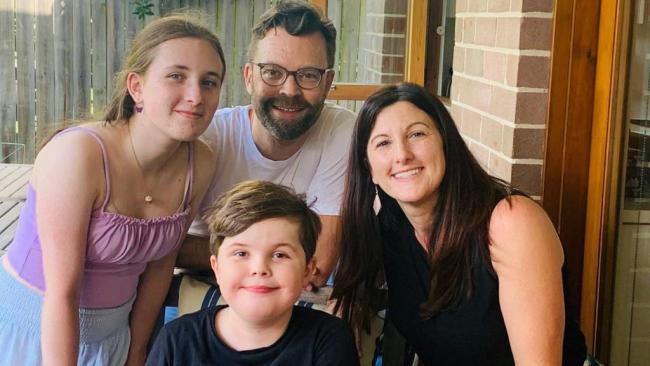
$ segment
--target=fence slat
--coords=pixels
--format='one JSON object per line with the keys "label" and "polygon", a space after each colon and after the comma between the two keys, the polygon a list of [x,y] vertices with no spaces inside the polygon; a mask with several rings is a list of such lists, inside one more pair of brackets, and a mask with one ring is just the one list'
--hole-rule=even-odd
{"label": "fence slat", "polygon": [[131,42],[135,36],[144,26],[146,20],[140,20],[137,16],[133,14],[134,8],[131,2],[128,2],[124,13],[126,28],[125,50],[129,50]]}
{"label": "fence slat", "polygon": [[[36,62],[36,117],[37,121],[35,146],[25,148],[37,150],[39,142],[55,129],[56,124],[55,115],[55,78],[53,58],[54,54],[53,19],[53,0],[37,0],[37,9],[39,9],[39,14],[36,18],[35,24],[36,42],[35,52]],[[25,159],[25,163],[30,163],[32,159]]]}
{"label": "fence slat", "polygon": [[249,36],[253,21],[253,0],[240,0],[236,2],[236,7],[234,17],[235,21],[233,30],[235,35],[232,59],[232,68],[234,72],[232,82],[234,83],[232,103],[236,105],[246,104],[250,103],[250,98],[244,86],[241,69],[246,61],[246,53],[249,41]]}
{"label": "fence slat", "polygon": [[125,45],[124,39],[125,39],[124,17],[125,5],[123,1],[106,1],[106,59],[107,75],[111,76],[107,82],[106,89],[109,101],[113,95],[113,79],[112,75],[119,71],[122,65],[122,56],[124,55]]}
{"label": "fence slat", "polygon": [[[207,1],[203,8],[205,9],[205,20],[210,30],[216,33],[217,29],[216,28],[217,19],[218,15],[218,6],[216,1]],[[221,35],[217,33],[217,35],[221,40]]]}
{"label": "fence slat", "polygon": [[73,1],[54,1],[53,27],[54,33],[54,65],[55,91],[54,100],[55,122],[64,121],[72,118],[72,108],[71,104],[72,98],[72,35],[73,31],[72,22],[73,11],[72,9]]}
{"label": "fence slat", "polygon": [[72,118],[77,120],[88,117],[90,109],[91,79],[91,60],[90,55],[91,47],[91,43],[90,39],[91,35],[90,23],[91,15],[89,2],[82,0],[73,0],[73,6],[72,27],[73,31],[72,42],[72,71],[71,75],[72,81],[72,96],[71,100],[72,106]]}
{"label": "fence slat", "polygon": [[174,12],[181,7],[181,4],[179,0],[159,0],[158,9],[157,15],[158,14],[160,16],[164,16],[170,13]]}
{"label": "fence slat", "polygon": [[[0,12],[0,89],[2,93],[0,100],[0,142],[14,142],[15,136],[15,123],[17,119],[16,111],[17,95],[15,76],[15,64],[14,57],[15,41],[14,37],[7,37],[7,35],[13,35],[14,13],[13,7],[14,5],[14,0],[0,0],[0,8],[5,10]],[[13,146],[4,146],[0,145],[0,161],[4,160],[5,156],[13,151]]]}
{"label": "fence slat", "polygon": [[22,150],[22,154],[14,155],[9,162],[16,163],[23,163],[26,157],[29,161],[33,160],[34,152],[33,148],[35,141],[35,119],[36,109],[35,104],[36,100],[35,89],[35,56],[34,17],[36,4],[36,0],[24,0],[21,6],[21,10],[16,12],[16,46],[17,66],[16,70],[18,103],[17,104],[18,136],[16,142],[24,144],[23,146],[28,146],[28,151]]}
{"label": "fence slat", "polygon": [[238,77],[241,79],[241,74],[237,69],[235,60],[236,56],[234,52],[235,42],[235,31],[234,27],[235,21],[234,16],[235,12],[234,9],[236,0],[223,0],[221,3],[221,8],[219,20],[220,26],[219,34],[222,35],[222,44],[226,61],[228,65],[226,78],[227,82],[222,87],[220,106],[233,106],[233,99],[234,86]]}
{"label": "fence slat", "polygon": [[105,1],[93,1],[90,8],[92,21],[91,38],[91,47],[92,51],[91,58],[92,117],[96,119],[100,118],[110,96],[107,94],[108,90],[108,84],[111,82],[112,74],[107,68],[108,62],[107,51],[107,5]]}

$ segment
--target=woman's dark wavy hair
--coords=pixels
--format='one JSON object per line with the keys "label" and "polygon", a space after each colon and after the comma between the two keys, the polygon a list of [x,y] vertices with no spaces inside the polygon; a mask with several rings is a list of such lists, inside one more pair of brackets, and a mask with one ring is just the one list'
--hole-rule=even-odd
{"label": "woman's dark wavy hair", "polygon": [[[438,191],[438,200],[433,213],[434,221],[428,249],[428,259],[431,269],[430,290],[427,300],[421,305],[420,314],[425,320],[438,312],[456,307],[460,301],[472,294],[472,265],[476,262],[489,264],[488,237],[489,221],[493,210],[499,200],[510,195],[511,191],[507,184],[485,172],[470,152],[445,106],[435,97],[422,87],[411,83],[402,83],[381,89],[368,98],[359,113],[353,134],[342,212],[341,258],[335,277],[332,297],[336,300],[336,312],[341,311],[344,318],[356,331],[369,331],[371,315],[379,309],[383,301],[381,289],[385,283],[381,242],[381,231],[393,229],[397,222],[404,219],[404,214],[396,201],[373,184],[367,157],[367,145],[376,120],[383,109],[399,101],[409,102],[429,115],[442,138],[446,169]],[[377,188],[382,207],[379,216],[374,215],[373,204]]]}

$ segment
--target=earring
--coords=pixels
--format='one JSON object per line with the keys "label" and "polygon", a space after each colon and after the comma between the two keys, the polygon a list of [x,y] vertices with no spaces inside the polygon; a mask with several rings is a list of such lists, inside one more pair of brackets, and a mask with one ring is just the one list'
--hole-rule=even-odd
{"label": "earring", "polygon": [[144,108],[142,107],[144,106],[140,105],[137,104],[134,106],[135,112],[140,113],[142,113]]}

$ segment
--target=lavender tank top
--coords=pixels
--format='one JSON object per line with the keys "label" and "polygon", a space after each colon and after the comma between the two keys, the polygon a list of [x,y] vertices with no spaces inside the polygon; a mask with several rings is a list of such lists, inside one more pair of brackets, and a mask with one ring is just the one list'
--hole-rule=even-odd
{"label": "lavender tank top", "polygon": [[[146,219],[139,219],[105,211],[111,192],[111,183],[107,155],[103,142],[95,132],[83,127],[74,127],[61,132],[58,136],[73,131],[79,131],[89,134],[99,143],[103,157],[103,166],[106,184],[106,196],[102,206],[92,210],[89,224],[84,271],[81,285],[80,308],[109,308],[119,306],[129,300],[136,290],[140,274],[144,271],[147,263],[164,257],[179,246],[184,236],[190,210],[189,199],[192,190],[193,172],[193,146],[188,142],[187,174],[182,205],[178,212],[168,216]],[[29,183],[27,189],[26,202],[21,212],[14,239],[6,255],[11,266],[21,279],[44,292],[45,286],[43,274],[41,246],[37,230],[35,207],[37,193]]]}

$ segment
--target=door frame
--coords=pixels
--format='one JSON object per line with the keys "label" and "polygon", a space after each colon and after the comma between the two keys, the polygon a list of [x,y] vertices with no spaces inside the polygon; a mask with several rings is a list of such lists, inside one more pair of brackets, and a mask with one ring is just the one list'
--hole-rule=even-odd
{"label": "door frame", "polygon": [[615,243],[618,217],[618,198],[621,181],[609,177],[619,177],[624,166],[621,162],[624,105],[625,85],[621,81],[626,79],[629,27],[630,1],[614,0],[573,0],[569,1],[555,0],[553,50],[552,49],[546,150],[543,189],[543,205],[557,228],[565,250],[568,279],[568,300],[579,310],[579,320],[590,351],[602,361],[609,359],[609,338]]}

